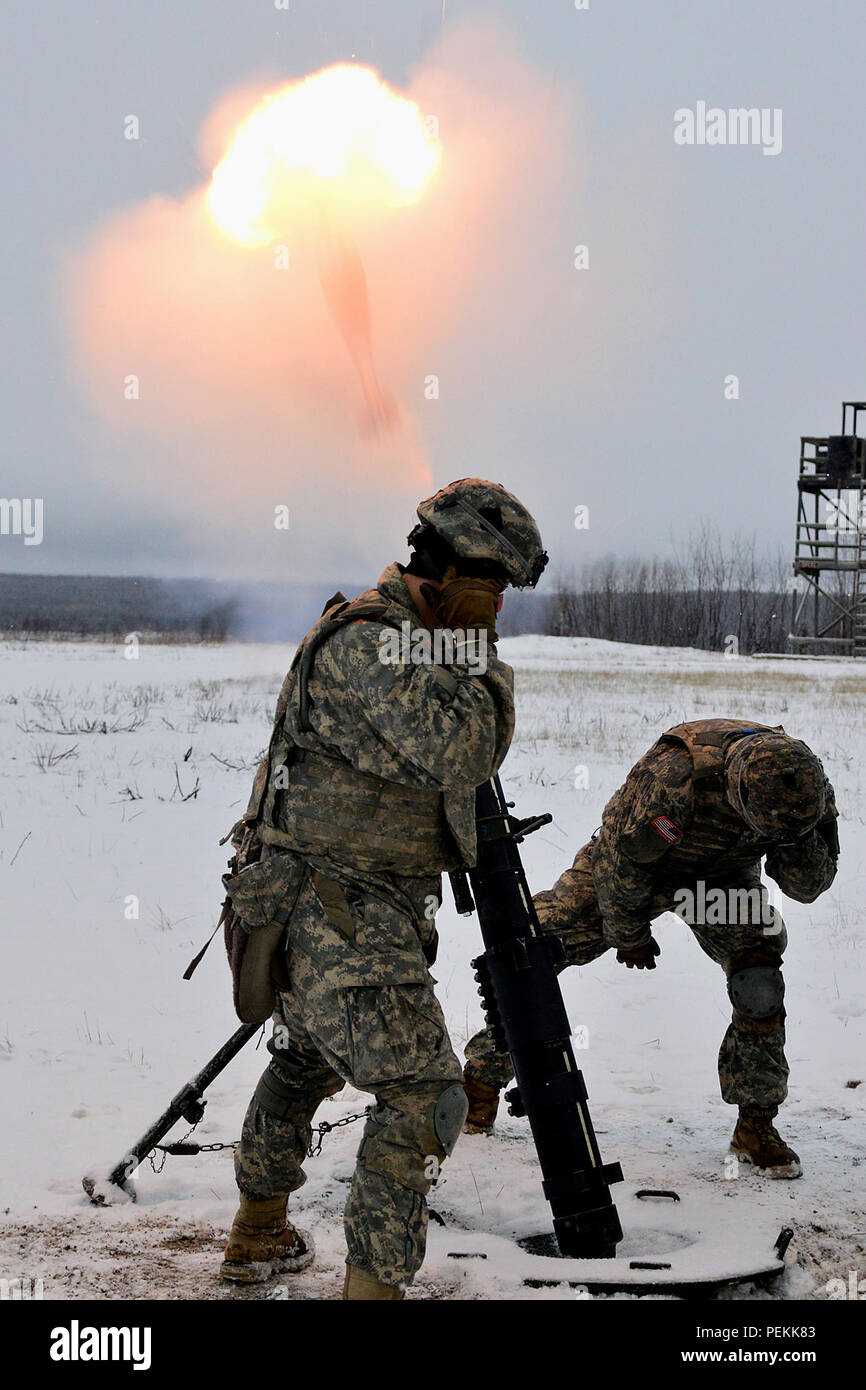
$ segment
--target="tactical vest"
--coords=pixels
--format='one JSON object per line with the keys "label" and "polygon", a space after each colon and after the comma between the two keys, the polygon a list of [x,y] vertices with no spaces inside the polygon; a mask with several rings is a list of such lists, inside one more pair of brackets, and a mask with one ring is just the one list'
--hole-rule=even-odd
{"label": "tactical vest", "polygon": [[[246,819],[256,821],[260,839],[267,845],[324,858],[360,871],[415,875],[439,872],[457,867],[462,861],[446,819],[442,790],[395,783],[361,771],[337,753],[324,751],[310,725],[308,683],[317,650],[346,623],[371,620],[400,630],[406,611],[373,590],[348,603],[338,594],[301,644],[279,695],[268,754],[259,769]],[[297,710],[297,736],[293,736],[285,725],[290,706]]]}
{"label": "tactical vest", "polygon": [[722,774],[727,753],[730,746],[741,738],[759,734],[785,734],[782,726],[770,726],[739,720],[716,718],[693,721],[675,726],[661,736],[657,743],[676,742],[686,746],[691,758],[696,782]]}
{"label": "tactical vest", "polygon": [[785,734],[782,726],[769,726],[738,720],[715,718],[676,725],[660,737],[658,744],[677,744],[686,748],[692,761],[695,813],[684,840],[675,844],[665,857],[663,873],[687,865],[710,862],[720,854],[719,833],[727,831],[734,841],[747,828],[741,817],[728,801],[725,789],[725,761],[732,746],[741,739],[756,734]]}

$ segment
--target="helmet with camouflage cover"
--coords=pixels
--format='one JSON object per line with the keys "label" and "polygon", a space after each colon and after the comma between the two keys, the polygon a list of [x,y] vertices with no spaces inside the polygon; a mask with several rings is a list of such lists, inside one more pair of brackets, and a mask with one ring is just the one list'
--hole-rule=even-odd
{"label": "helmet with camouflage cover", "polygon": [[503,571],[509,582],[516,587],[535,587],[548,561],[535,520],[519,500],[499,484],[476,478],[464,478],[451,483],[418,505],[417,513],[421,523],[408,537],[410,545],[416,544],[429,526],[463,561],[474,561]]}
{"label": "helmet with camouflage cover", "polygon": [[811,830],[823,817],[826,807],[826,782],[821,762],[803,741],[795,740],[781,733],[756,734],[736,742],[727,761],[726,776],[729,799],[753,831],[768,838],[797,838]]}

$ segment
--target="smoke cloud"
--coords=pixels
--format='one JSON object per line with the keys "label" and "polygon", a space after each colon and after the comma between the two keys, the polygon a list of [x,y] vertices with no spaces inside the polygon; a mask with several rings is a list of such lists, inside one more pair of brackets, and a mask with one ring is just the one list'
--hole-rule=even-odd
{"label": "smoke cloud", "polygon": [[[533,489],[554,487],[542,459],[511,459],[488,438],[481,469],[472,434],[472,400],[489,420],[492,394],[520,392],[541,415],[563,391],[602,389],[605,346],[627,325],[634,345],[660,317],[652,291],[653,213],[662,197],[647,197],[624,278],[621,255],[581,276],[572,264],[575,242],[620,243],[634,219],[626,205],[640,173],[641,151],[630,145],[599,183],[587,112],[520,56],[501,28],[477,22],[452,28],[418,69],[405,90],[438,132],[443,157],[420,201],[352,230],[366,271],[376,371],[399,409],[400,427],[385,437],[366,437],[359,429],[362,400],[357,374],[322,291],[313,236],[250,249],[225,237],[207,210],[205,182],[182,199],[154,198],[112,217],[70,261],[67,279],[68,322],[75,366],[104,438],[90,456],[107,487],[136,507],[160,498],[167,515],[186,520],[190,547],[201,555],[201,571],[313,578],[377,573],[376,564],[401,554],[417,500],[453,477],[486,471],[534,503]],[[240,120],[285,78],[228,93],[204,123],[199,146],[206,168],[215,168]],[[289,508],[289,537],[274,528],[274,508]]]}

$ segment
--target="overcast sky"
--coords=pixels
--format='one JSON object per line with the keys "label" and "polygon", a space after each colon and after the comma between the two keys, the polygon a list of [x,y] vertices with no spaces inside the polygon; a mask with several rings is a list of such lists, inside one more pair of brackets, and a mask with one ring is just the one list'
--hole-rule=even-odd
{"label": "overcast sky", "polygon": [[[286,12],[267,0],[18,2],[5,10],[2,91],[6,133],[2,238],[4,334],[1,497],[44,498],[44,541],[37,547],[0,535],[0,571],[371,579],[390,558],[403,558],[414,484],[392,486],[388,470],[369,468],[370,507],[347,501],[333,471],[340,440],[328,437],[329,464],[318,478],[314,450],[272,491],[281,415],[258,402],[269,447],[270,495],[292,509],[289,536],[258,535],[239,497],[257,469],[259,438],[238,456],[237,506],[224,482],[202,508],[176,457],[157,436],[118,430],[85,387],[68,310],[70,268],[112,219],[157,197],[180,201],[208,179],[198,137],[214,105],[242,84],[292,80],[338,60],[369,64],[398,89],[447,90],[451,63],[475,63],[480,81],[472,128],[489,133],[497,157],[527,129],[533,142],[518,156],[507,215],[486,204],[473,249],[476,290],[465,284],[445,313],[413,309],[405,340],[377,344],[393,372],[434,487],[467,473],[499,479],[535,509],[557,569],[605,554],[665,553],[704,518],[728,533],[755,533],[769,551],[792,548],[798,436],[837,431],[841,400],[866,394],[863,137],[866,7],[858,0],[590,0],[586,11],[567,0],[493,0],[292,0]],[[700,104],[781,110],[781,147],[675,144],[675,111]],[[386,252],[370,243],[368,273],[373,321],[396,335]],[[505,94],[479,70],[497,72],[499,40],[527,73]],[[206,425],[184,427],[183,450],[204,456],[215,447]],[[417,279],[432,272],[404,251],[399,272]],[[423,399],[425,373],[439,377],[439,399]],[[140,119],[140,139],[124,140],[124,118]],[[577,244],[589,245],[588,269],[573,266]],[[578,505],[589,506],[589,529],[572,525]],[[739,378],[739,399],[725,399],[727,375]],[[351,371],[335,337],[335,371]],[[484,40],[464,39],[480,14]],[[453,152],[441,129],[443,170]]]}

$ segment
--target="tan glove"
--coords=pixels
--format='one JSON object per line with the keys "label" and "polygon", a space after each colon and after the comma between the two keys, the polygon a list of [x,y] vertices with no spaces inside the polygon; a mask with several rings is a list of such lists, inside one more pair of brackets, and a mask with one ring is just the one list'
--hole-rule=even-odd
{"label": "tan glove", "polygon": [[503,586],[496,580],[460,576],[454,565],[445,570],[439,599],[438,618],[441,626],[450,629],[486,631],[489,640],[494,642],[499,639],[495,627],[496,615]]}

